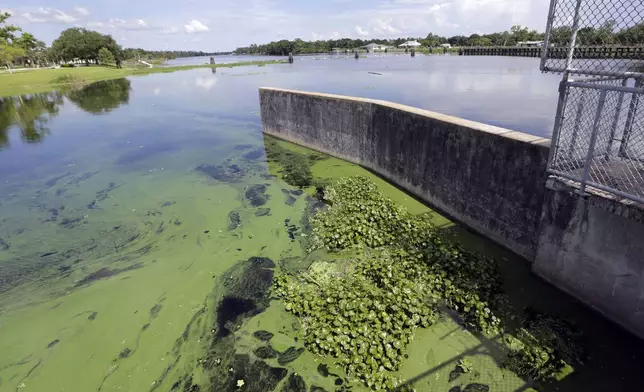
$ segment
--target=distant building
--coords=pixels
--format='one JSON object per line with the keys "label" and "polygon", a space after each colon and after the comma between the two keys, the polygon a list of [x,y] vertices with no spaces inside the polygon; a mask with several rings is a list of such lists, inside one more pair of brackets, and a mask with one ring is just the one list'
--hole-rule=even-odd
{"label": "distant building", "polygon": [[544,45],[544,41],[522,41],[517,43],[517,46],[522,47],[541,47]]}
{"label": "distant building", "polygon": [[444,43],[446,44],[441,44],[440,47],[447,48],[448,48],[448,49],[452,47],[452,45],[448,43]]}
{"label": "distant building", "polygon": [[406,48],[416,48],[422,46],[422,44],[416,41],[408,41],[400,45],[399,46],[399,47]]}
{"label": "distant building", "polygon": [[363,46],[362,48],[366,49],[369,52],[384,51],[389,47],[387,46],[374,43],[370,43],[370,44]]}

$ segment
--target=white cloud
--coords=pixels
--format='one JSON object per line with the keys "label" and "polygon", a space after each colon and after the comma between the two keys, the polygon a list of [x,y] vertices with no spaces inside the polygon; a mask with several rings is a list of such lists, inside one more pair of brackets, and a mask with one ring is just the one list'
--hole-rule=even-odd
{"label": "white cloud", "polygon": [[87,25],[87,27],[103,27],[106,25],[102,22],[88,22]]}
{"label": "white cloud", "polygon": [[113,28],[131,31],[136,31],[153,29],[154,27],[149,25],[147,21],[143,19],[135,19],[129,21],[117,18],[110,18],[108,26]]}
{"label": "white cloud", "polygon": [[193,20],[188,23],[188,24],[184,25],[184,30],[185,28],[186,33],[191,34],[196,33],[205,32],[209,31],[209,27],[197,20]]}
{"label": "white cloud", "polygon": [[88,9],[83,7],[77,7],[79,6],[75,7],[74,6],[74,10],[80,15],[84,16],[88,16],[89,14],[89,13]]}
{"label": "white cloud", "polygon": [[356,25],[355,28],[356,33],[361,36],[368,36],[369,34],[369,32],[361,27],[362,26]]}
{"label": "white cloud", "polygon": [[71,23],[76,22],[77,18],[64,12],[60,10],[55,10],[54,19],[60,22],[67,23]]}
{"label": "white cloud", "polygon": [[36,23],[40,23],[48,21],[47,20],[43,18],[39,18],[35,16],[30,13],[25,13],[21,15],[30,22]]}

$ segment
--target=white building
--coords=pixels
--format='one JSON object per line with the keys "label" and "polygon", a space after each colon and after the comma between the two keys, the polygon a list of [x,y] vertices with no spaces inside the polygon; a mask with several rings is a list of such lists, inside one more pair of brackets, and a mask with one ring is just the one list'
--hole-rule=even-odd
{"label": "white building", "polygon": [[383,51],[388,48],[386,45],[382,45],[374,43],[371,43],[367,45],[362,47],[363,48],[370,52]]}
{"label": "white building", "polygon": [[544,41],[522,41],[517,43],[517,46],[522,47],[541,47],[544,45]]}
{"label": "white building", "polygon": [[416,48],[422,46],[422,44],[416,41],[408,41],[400,45],[399,46],[399,47],[406,48]]}

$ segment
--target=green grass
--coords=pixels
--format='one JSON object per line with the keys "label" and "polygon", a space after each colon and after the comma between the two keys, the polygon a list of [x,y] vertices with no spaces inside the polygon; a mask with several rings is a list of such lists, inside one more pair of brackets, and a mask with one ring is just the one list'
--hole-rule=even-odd
{"label": "green grass", "polygon": [[197,65],[157,68],[129,68],[118,69],[111,67],[87,67],[52,69],[44,69],[18,72],[13,74],[6,73],[0,73],[0,97],[37,93],[55,90],[72,84],[87,83],[104,80],[115,79],[131,76],[145,75],[157,73],[166,73],[199,68],[229,68],[241,66],[260,66],[281,63],[281,61],[252,61],[227,64],[207,65]]}

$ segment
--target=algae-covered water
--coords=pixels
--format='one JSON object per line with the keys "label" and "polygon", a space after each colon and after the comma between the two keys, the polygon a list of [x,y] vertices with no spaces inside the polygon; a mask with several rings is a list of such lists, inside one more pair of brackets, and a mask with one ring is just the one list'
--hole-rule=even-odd
{"label": "algae-covered water", "polygon": [[305,320],[297,318],[273,292],[273,279],[286,274],[298,276],[345,257],[328,252],[310,252],[310,221],[324,206],[317,189],[344,177],[364,176],[376,184],[383,194],[415,215],[427,214],[434,226],[454,242],[495,258],[512,312],[503,315],[509,325],[520,323],[525,314],[545,313],[573,324],[585,354],[565,369],[559,381],[537,382],[502,367],[505,354],[500,337],[470,330],[454,312],[446,310],[430,328],[418,328],[396,375],[419,391],[516,391],[533,389],[566,391],[640,390],[642,343],[532,276],[525,262],[455,225],[412,198],[360,167],[261,135],[256,87],[269,81],[253,67],[213,75],[207,70],[97,83],[78,90],[0,99],[0,391],[362,391],[368,388],[347,374],[335,359],[314,355],[305,344]]}

